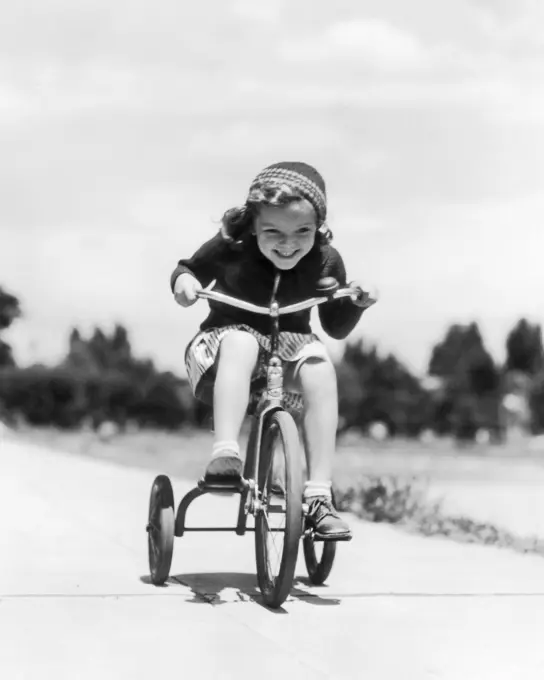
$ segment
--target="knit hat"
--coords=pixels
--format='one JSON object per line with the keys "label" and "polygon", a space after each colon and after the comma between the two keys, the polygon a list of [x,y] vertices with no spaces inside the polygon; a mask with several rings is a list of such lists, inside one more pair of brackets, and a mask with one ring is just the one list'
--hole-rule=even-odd
{"label": "knit hat", "polygon": [[324,224],[326,217],[327,208],[326,199],[326,189],[324,179],[316,169],[304,162],[280,162],[271,165],[262,170],[255,178],[251,184],[249,192],[263,185],[276,186],[286,185],[311,203],[316,213],[319,224]]}

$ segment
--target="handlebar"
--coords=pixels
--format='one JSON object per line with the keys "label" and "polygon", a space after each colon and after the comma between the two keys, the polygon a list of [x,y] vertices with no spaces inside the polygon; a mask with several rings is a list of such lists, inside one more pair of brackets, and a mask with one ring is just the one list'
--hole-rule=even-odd
{"label": "handlebar", "polygon": [[[212,300],[222,303],[247,311],[259,314],[272,316],[289,314],[305,310],[318,305],[331,301],[349,297],[354,298],[359,296],[361,292],[360,288],[356,287],[350,287],[340,288],[327,295],[317,296],[292,304],[274,309],[270,305],[269,307],[256,305],[213,290],[214,280],[208,287],[201,290],[196,294],[199,298]],[[377,301],[372,298],[368,298],[368,308]]]}

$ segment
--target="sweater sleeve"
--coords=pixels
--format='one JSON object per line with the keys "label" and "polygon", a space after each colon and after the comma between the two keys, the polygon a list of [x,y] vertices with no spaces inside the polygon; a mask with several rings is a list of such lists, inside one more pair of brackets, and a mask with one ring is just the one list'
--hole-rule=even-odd
{"label": "sweater sleeve", "polygon": [[[359,321],[364,310],[353,304],[349,298],[342,298],[344,299],[330,301],[319,306],[319,317],[323,330],[331,337],[338,340],[346,338],[352,331]],[[331,276],[336,278],[341,287],[347,286],[347,278],[343,259],[336,249],[329,247],[327,255],[322,268],[322,277],[327,277]]]}
{"label": "sweater sleeve", "polygon": [[187,273],[193,275],[200,283],[204,288],[216,278],[223,264],[228,245],[219,233],[205,243],[188,259],[180,259],[170,278],[170,285],[173,292],[176,279],[180,274]]}

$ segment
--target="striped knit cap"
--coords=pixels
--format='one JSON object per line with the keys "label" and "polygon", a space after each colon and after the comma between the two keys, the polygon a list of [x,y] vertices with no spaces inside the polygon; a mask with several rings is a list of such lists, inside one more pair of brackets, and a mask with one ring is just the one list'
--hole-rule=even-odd
{"label": "striped knit cap", "polygon": [[316,169],[306,163],[298,162],[280,162],[268,166],[257,175],[251,184],[250,192],[264,185],[279,187],[285,185],[309,201],[314,208],[320,225],[325,222],[327,209],[326,198],[326,189],[324,179]]}

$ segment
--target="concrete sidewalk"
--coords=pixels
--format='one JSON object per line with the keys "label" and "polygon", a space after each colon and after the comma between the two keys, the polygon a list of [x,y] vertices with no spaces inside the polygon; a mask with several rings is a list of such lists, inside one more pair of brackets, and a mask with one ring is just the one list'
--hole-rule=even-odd
{"label": "concrete sidewalk", "polygon": [[[540,633],[544,628],[544,559],[502,550],[410,536],[394,528],[351,520],[355,540],[339,546],[335,565],[326,587],[309,587],[302,558],[298,563],[296,587],[282,609],[274,613],[261,605],[256,580],[252,534],[241,538],[233,534],[190,534],[175,540],[172,577],[163,589],[149,585],[145,528],[149,493],[154,474],[92,461],[5,440],[0,445],[0,556],[0,677],[8,680],[114,678],[132,680],[176,673],[193,678],[275,677],[330,678],[493,680],[530,680],[544,677],[544,650]],[[237,499],[206,495],[192,503],[187,523],[235,524]],[[174,479],[176,504],[191,486],[185,480]]]}

